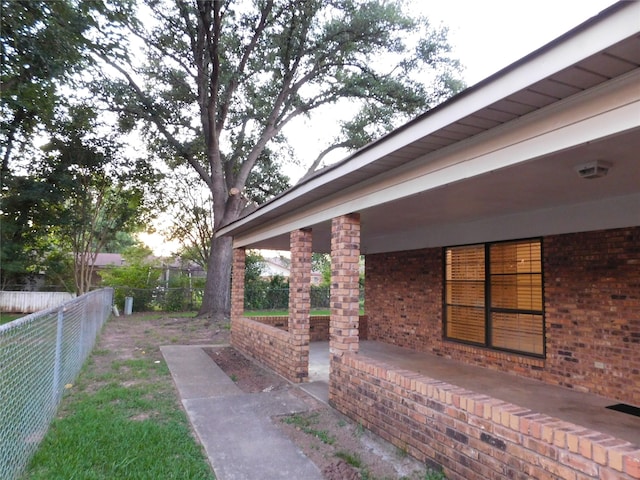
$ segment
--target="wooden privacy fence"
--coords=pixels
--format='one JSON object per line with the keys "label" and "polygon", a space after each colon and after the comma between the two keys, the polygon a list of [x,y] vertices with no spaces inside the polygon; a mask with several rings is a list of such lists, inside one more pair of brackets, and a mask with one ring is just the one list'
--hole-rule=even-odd
{"label": "wooden privacy fence", "polygon": [[0,312],[23,313],[31,313],[55,307],[75,298],[75,294],[64,292],[42,292],[20,291],[0,291]]}

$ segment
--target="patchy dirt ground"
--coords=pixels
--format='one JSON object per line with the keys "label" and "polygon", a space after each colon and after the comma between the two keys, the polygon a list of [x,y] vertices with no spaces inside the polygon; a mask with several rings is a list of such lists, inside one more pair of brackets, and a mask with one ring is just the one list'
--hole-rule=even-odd
{"label": "patchy dirt ground", "polygon": [[174,316],[170,314],[162,314],[137,313],[129,316],[111,317],[101,334],[99,342],[95,349],[100,349],[101,364],[108,368],[112,360],[128,360],[148,356],[158,360],[162,360],[160,345],[196,345],[227,344],[229,340],[229,330],[228,325],[213,325],[208,319],[196,319],[192,316]]}
{"label": "patchy dirt ground", "polygon": [[232,348],[204,349],[210,356],[244,392],[249,393],[288,389],[304,398],[309,405],[309,412],[289,416],[272,418],[273,422],[320,468],[327,480],[387,479],[425,479],[425,467],[404,452],[363,428],[327,405],[317,401],[278,375],[262,367]]}
{"label": "patchy dirt ground", "polygon": [[318,466],[327,480],[361,480],[426,479],[424,466],[402,451],[384,441],[326,405],[316,400],[283,378],[229,347],[210,349],[204,345],[223,345],[229,342],[229,326],[213,324],[209,320],[160,314],[153,316],[146,314],[135,314],[130,316],[112,317],[107,324],[96,347],[100,351],[98,368],[103,365],[108,368],[114,360],[128,360],[146,356],[162,361],[160,345],[203,345],[204,350],[242,390],[248,393],[288,389],[309,404],[309,411],[303,414],[273,418],[273,422]]}
{"label": "patchy dirt ground", "polygon": [[159,362],[164,361],[159,346],[175,344],[223,344],[228,343],[229,331],[221,326],[213,326],[208,320],[200,319],[194,319],[192,313],[190,317],[160,313],[134,313],[133,315],[112,317],[107,322],[94,348],[91,359],[95,373],[98,378],[107,373],[113,368],[113,362],[123,362],[144,358],[149,358]]}

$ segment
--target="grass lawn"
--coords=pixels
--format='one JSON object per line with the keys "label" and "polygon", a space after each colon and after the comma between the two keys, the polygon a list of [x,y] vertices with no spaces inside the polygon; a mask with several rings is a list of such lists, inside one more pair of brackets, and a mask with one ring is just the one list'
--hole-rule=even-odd
{"label": "grass lawn", "polygon": [[[288,316],[289,313],[288,310],[253,310],[249,311],[244,311],[244,315],[247,317],[264,316]],[[310,315],[315,316],[330,316],[330,309],[315,309],[310,311]],[[364,316],[364,310],[365,309],[361,308],[359,314]]]}
{"label": "grass lawn", "polygon": [[0,325],[11,322],[12,321],[22,317],[26,315],[27,314],[17,313],[0,313]]}
{"label": "grass lawn", "polygon": [[[161,328],[168,322],[181,322],[173,318],[159,318],[158,314],[129,316],[109,319],[101,338],[74,385],[68,385],[57,415],[42,443],[29,465],[23,479],[196,479],[211,480],[215,478],[201,447],[194,439],[186,416],[179,403],[169,371],[159,351],[159,346],[174,341],[172,337],[162,338]],[[116,353],[108,346],[119,341],[119,349]],[[115,330],[109,337],[108,342],[103,342],[108,329]],[[180,335],[181,331],[175,328],[171,335]]]}
{"label": "grass lawn", "polygon": [[[250,311],[245,311],[244,315],[248,317],[263,316],[288,316],[289,314],[288,310],[254,310]],[[313,316],[326,316],[330,315],[330,310],[326,309],[322,310],[318,309],[319,310],[313,310],[309,313]]]}

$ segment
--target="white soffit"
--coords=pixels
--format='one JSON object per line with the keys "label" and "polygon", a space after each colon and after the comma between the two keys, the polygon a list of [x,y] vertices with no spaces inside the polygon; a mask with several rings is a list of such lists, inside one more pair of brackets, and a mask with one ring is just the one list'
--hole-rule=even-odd
{"label": "white soffit", "polygon": [[369,238],[366,253],[378,253],[392,250],[396,251],[438,247],[445,245],[459,245],[535,237],[585,231],[628,227],[640,225],[640,193],[630,195],[610,198],[602,200],[562,206],[496,217],[478,219],[473,221],[438,225],[436,229],[432,226],[419,226],[412,229],[409,225],[405,231],[377,237]]}

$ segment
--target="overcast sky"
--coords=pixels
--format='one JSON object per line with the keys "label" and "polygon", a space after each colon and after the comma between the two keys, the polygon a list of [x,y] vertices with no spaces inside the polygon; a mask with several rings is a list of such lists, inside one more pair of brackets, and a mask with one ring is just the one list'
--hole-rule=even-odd
{"label": "overcast sky", "polygon": [[441,23],[449,28],[449,40],[454,48],[453,57],[459,59],[466,68],[464,75],[465,82],[470,86],[487,77],[551,41],[597,14],[616,2],[613,0],[412,0],[416,9],[428,16],[434,26]]}
{"label": "overcast sky", "polygon": [[[616,0],[407,0],[407,7],[428,17],[433,28],[442,25],[449,29],[449,41],[453,48],[452,57],[458,59],[464,67],[463,78],[467,86],[472,86],[553,40],[614,4]],[[301,118],[295,120],[284,131],[294,148],[300,165],[284,167],[294,184],[304,173],[315,157],[338,132],[337,120],[342,117],[339,110],[326,112],[312,120]],[[324,159],[327,164],[343,159],[347,153],[339,149]]]}
{"label": "overcast sky", "polygon": [[[467,85],[471,86],[546,44],[613,4],[615,0],[410,0],[409,4],[418,11],[428,16],[433,26],[444,25],[449,28],[449,39],[454,49],[452,56],[460,60],[465,67],[463,78]],[[321,148],[323,132],[326,136],[326,128],[309,125],[302,122],[298,127],[299,134],[291,141],[302,162],[311,161]],[[157,235],[144,235],[142,239],[160,255],[167,255],[178,247],[174,242],[167,242]],[[305,167],[290,167],[288,173],[294,182],[304,173]]]}

